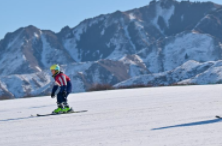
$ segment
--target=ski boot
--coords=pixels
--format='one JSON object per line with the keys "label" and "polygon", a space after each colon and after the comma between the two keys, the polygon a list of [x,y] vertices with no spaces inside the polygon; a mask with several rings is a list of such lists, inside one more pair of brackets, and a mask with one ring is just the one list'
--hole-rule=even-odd
{"label": "ski boot", "polygon": [[63,105],[64,108],[62,110],[63,113],[67,113],[73,111],[73,109],[69,107],[68,103],[66,102],[64,102]]}
{"label": "ski boot", "polygon": [[53,111],[52,114],[62,114],[64,112],[62,111],[63,107],[62,104],[58,104],[58,108]]}
{"label": "ski boot", "polygon": [[62,110],[63,113],[67,113],[73,111],[72,108],[68,107],[64,107]]}
{"label": "ski boot", "polygon": [[64,112],[62,111],[63,109],[59,107],[53,111],[52,114],[60,114]]}

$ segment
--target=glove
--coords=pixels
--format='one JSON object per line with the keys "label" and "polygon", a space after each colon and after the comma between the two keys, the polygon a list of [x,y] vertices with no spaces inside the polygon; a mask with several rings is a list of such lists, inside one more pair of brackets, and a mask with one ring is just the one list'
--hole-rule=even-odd
{"label": "glove", "polygon": [[64,97],[67,97],[67,91],[64,90],[62,93],[63,98]]}
{"label": "glove", "polygon": [[54,98],[55,96],[55,94],[53,93],[51,93],[51,98]]}

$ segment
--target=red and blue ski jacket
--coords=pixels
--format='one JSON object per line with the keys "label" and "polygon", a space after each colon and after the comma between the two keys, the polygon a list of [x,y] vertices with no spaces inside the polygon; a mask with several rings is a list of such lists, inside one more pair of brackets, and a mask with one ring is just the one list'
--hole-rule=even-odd
{"label": "red and blue ski jacket", "polygon": [[70,78],[62,72],[58,73],[58,74],[54,76],[55,82],[55,84],[52,90],[52,93],[57,94],[62,93],[60,92],[66,91],[67,93],[71,93],[72,91],[72,86]]}

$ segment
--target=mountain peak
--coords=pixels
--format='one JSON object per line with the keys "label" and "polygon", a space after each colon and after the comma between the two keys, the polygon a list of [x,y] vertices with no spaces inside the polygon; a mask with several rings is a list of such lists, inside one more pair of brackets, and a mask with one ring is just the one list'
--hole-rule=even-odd
{"label": "mountain peak", "polygon": [[39,29],[33,25],[27,25],[29,26],[25,27],[25,29]]}

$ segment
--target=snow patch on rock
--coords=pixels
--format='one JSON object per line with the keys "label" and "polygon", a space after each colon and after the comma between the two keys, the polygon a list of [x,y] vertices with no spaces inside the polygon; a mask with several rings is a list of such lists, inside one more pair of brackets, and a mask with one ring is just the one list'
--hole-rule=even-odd
{"label": "snow patch on rock", "polygon": [[157,4],[155,10],[156,8],[156,15],[153,19],[152,21],[155,26],[162,32],[164,31],[162,30],[161,29],[158,24],[158,20],[160,16],[161,17],[163,18],[165,23],[167,26],[168,28],[169,26],[169,21],[172,16],[173,14],[174,16],[175,6],[173,5],[169,8],[164,8],[162,7],[160,2],[158,3]]}

